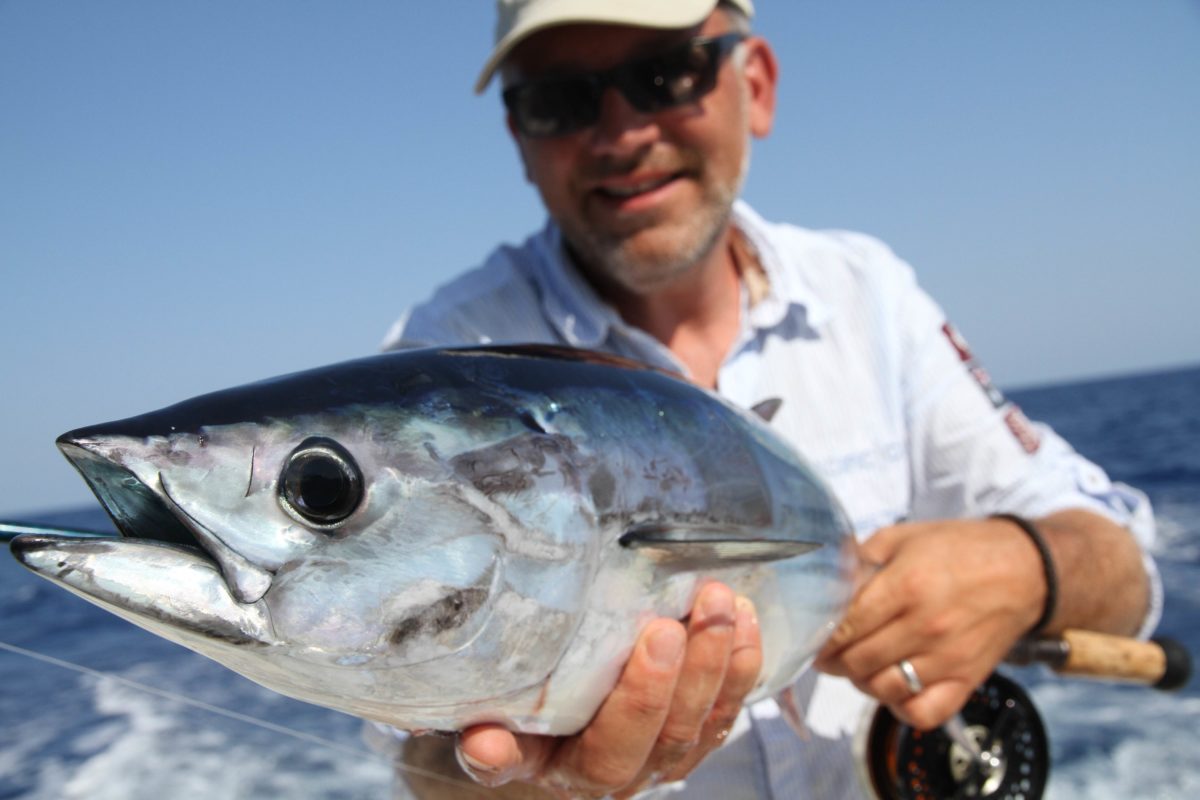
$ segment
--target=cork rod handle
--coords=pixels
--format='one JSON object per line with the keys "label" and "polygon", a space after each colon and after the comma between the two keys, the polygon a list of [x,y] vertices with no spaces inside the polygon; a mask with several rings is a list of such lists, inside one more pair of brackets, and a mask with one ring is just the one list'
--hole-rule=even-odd
{"label": "cork rod handle", "polygon": [[1061,637],[1065,645],[1065,655],[1060,664],[1051,665],[1058,673],[1069,675],[1135,682],[1166,690],[1181,688],[1190,678],[1192,667],[1190,653],[1175,640],[1164,638],[1147,641],[1080,630],[1066,630]]}

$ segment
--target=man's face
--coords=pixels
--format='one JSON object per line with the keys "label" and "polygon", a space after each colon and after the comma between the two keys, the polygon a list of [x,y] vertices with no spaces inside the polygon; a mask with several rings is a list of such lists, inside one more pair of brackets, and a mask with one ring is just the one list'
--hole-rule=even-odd
{"label": "man's face", "polygon": [[[722,63],[715,88],[697,102],[657,112],[638,112],[614,87],[605,90],[599,119],[593,127],[556,137],[530,138],[513,131],[527,172],[592,282],[641,295],[662,287],[702,259],[722,237],[748,161],[750,135],[767,134],[773,113],[775,64],[764,41],[751,38],[740,46],[748,49],[740,69],[738,53]],[[686,31],[666,31],[619,26],[577,25],[556,27],[531,36],[516,49],[505,70],[516,83],[546,75],[602,70],[656,53],[696,36],[715,36],[729,31],[729,20],[718,10],[701,25]]]}

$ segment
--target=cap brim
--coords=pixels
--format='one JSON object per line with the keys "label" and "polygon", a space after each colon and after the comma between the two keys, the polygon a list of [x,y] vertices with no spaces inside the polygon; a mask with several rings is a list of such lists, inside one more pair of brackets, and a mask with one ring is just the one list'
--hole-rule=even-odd
{"label": "cap brim", "polygon": [[[657,3],[646,0],[607,0],[603,4],[591,0],[561,0],[535,6],[537,10],[527,14],[498,42],[483,68],[474,86],[475,94],[482,94],[500,64],[518,44],[533,33],[546,28],[568,24],[611,24],[650,28],[675,29],[691,27],[704,20],[717,4],[717,0],[676,0],[670,3]],[[740,2],[736,5],[750,5]]]}

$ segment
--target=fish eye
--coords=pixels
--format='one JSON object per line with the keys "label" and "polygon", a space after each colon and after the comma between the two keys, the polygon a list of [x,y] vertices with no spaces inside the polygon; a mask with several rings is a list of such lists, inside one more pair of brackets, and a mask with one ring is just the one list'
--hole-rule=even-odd
{"label": "fish eye", "polygon": [[351,455],[335,441],[321,437],[311,437],[303,442],[290,454],[283,467],[279,482],[279,501],[284,510],[302,524],[323,528],[335,527],[347,519],[360,504],[363,494],[363,483],[361,473]]}

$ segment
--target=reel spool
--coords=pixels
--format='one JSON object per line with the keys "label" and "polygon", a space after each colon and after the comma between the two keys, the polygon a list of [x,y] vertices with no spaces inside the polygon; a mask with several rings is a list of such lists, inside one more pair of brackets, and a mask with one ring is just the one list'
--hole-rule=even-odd
{"label": "reel spool", "polygon": [[1028,695],[1014,681],[994,673],[983,685],[977,688],[961,711],[966,733],[984,754],[984,760],[977,759],[960,744],[953,742],[943,728],[923,732],[899,721],[885,706],[879,706],[870,723],[865,740],[866,772],[870,786],[880,800],[945,800],[949,798],[984,798],[988,800],[1040,800],[1045,789],[1050,770],[1049,743],[1040,716]]}

